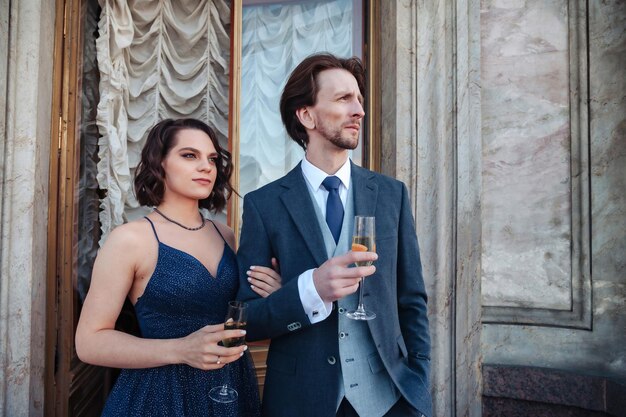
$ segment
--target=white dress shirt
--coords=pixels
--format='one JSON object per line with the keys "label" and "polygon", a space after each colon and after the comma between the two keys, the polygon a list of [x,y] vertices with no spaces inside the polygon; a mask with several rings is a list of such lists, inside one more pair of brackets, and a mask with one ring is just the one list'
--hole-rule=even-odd
{"label": "white dress shirt", "polygon": [[[316,323],[322,321],[328,317],[332,311],[332,303],[325,303],[320,297],[315,287],[313,280],[313,268],[302,273],[298,278],[298,288],[300,297],[304,310],[312,323]],[[308,161],[305,156],[302,161],[301,168],[307,185],[311,193],[314,197],[314,201],[320,209],[324,219],[326,215],[326,204],[329,192],[321,184],[329,174],[318,168]],[[351,182],[351,169],[349,157],[335,174],[341,181],[338,192],[342,203],[345,209],[348,192]]]}

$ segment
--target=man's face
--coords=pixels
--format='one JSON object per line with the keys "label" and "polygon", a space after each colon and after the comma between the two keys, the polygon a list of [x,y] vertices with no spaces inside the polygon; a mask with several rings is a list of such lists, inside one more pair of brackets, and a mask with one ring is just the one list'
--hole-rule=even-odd
{"label": "man's face", "polygon": [[364,116],[364,111],[362,103],[363,99],[355,77],[345,69],[329,69],[321,72],[317,75],[318,91],[315,104],[308,109],[314,125],[313,129],[309,129],[309,143],[315,140],[327,141],[341,149],[353,149],[357,147],[361,123]]}

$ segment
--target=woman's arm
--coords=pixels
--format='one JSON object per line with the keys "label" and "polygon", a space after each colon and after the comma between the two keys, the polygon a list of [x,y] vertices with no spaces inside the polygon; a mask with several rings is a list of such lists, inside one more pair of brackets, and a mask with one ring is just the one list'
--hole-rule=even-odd
{"label": "woman's arm", "polygon": [[[78,325],[75,339],[77,354],[82,361],[96,365],[121,368],[143,368],[182,363],[201,369],[216,369],[239,358],[246,348],[245,346],[226,348],[216,344],[224,338],[240,336],[240,330],[223,330],[223,324],[207,326],[183,338],[177,339],[146,339],[130,335],[115,329],[115,324],[125,300],[133,284],[137,272],[138,260],[146,257],[145,248],[150,246],[141,238],[147,234],[138,223],[131,223],[119,227],[113,231],[100,251],[95,261],[90,288],[84,303]],[[220,364],[216,363],[219,355]]]}
{"label": "woman's arm", "polygon": [[[272,258],[271,261],[272,268],[261,266],[252,266],[247,273],[251,289],[256,293],[265,298],[280,288],[282,283],[279,266],[278,262],[276,258]],[[233,230],[228,226],[218,222],[215,223],[228,245],[235,250],[235,236]]]}

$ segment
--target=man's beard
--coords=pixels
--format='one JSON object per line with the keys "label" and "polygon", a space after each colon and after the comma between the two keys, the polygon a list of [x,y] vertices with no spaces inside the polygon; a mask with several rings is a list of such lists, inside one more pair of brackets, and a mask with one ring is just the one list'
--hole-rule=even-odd
{"label": "man's beard", "polygon": [[350,138],[342,137],[341,134],[342,128],[334,130],[327,129],[325,125],[320,125],[318,128],[320,135],[339,148],[349,150],[353,150],[357,147],[358,143],[358,136],[355,138]]}

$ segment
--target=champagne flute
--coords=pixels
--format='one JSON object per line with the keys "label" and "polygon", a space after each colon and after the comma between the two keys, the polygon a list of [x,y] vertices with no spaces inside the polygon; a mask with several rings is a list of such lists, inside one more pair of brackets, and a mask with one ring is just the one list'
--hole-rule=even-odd
{"label": "champagne flute", "polygon": [[[224,325],[225,330],[245,329],[247,322],[247,303],[240,301],[230,301],[228,304],[228,309]],[[220,403],[227,403],[234,402],[238,397],[237,391],[233,388],[228,386],[226,381],[223,385],[214,387],[209,392],[209,397],[213,400]],[[232,338],[226,338],[221,342],[224,347],[233,347],[243,345],[245,342],[245,335]],[[229,365],[225,364],[224,369]]]}
{"label": "champagne flute", "polygon": [[[352,244],[352,251],[369,251],[376,252],[375,233],[375,217],[365,216],[355,216],[354,223],[354,230]],[[376,317],[375,313],[365,309],[363,302],[363,294],[364,278],[362,276],[359,289],[359,302],[356,310],[347,312],[346,316],[351,319],[358,320],[370,320]],[[356,262],[356,266],[368,266],[372,264],[372,261]]]}

